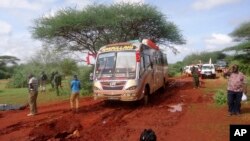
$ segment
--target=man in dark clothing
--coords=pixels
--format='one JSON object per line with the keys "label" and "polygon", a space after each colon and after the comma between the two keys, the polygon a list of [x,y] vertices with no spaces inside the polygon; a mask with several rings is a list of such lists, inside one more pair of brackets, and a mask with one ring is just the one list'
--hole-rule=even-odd
{"label": "man in dark clothing", "polygon": [[194,88],[198,88],[199,86],[199,76],[198,67],[197,69],[194,65],[191,69],[191,71],[194,83]]}
{"label": "man in dark clothing", "polygon": [[180,71],[182,77],[183,74],[183,68],[181,66]]}
{"label": "man in dark clothing", "polygon": [[52,89],[54,88],[54,78],[55,74],[54,70],[51,74],[50,79],[50,81]]}
{"label": "man in dark clothing", "polygon": [[57,72],[55,72],[54,80],[54,84],[56,89],[57,96],[59,96],[59,87],[63,87],[61,85],[61,75]]}
{"label": "man in dark clothing", "polygon": [[46,88],[47,76],[44,71],[41,73],[40,82],[41,82],[40,85],[41,89],[41,93],[45,92],[43,93],[45,93]]}

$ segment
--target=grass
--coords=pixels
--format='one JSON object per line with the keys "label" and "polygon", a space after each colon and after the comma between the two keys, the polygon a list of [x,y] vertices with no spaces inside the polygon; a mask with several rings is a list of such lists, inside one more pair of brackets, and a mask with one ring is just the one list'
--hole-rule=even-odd
{"label": "grass", "polygon": [[[0,104],[12,104],[17,105],[21,104],[22,105],[27,103],[28,101],[28,89],[26,88],[6,88],[6,83],[7,85],[8,80],[0,80]],[[51,88],[50,84],[47,84],[46,87],[46,94],[42,93],[39,91],[37,102],[40,104],[53,103],[53,102],[62,101],[68,100],[70,95],[69,80],[63,80],[62,83],[63,88],[59,90],[61,94],[60,96],[57,96],[55,90]]]}
{"label": "grass", "polygon": [[[207,87],[204,90],[205,93],[211,93],[215,94],[220,92],[221,93],[227,94],[227,85],[228,79],[226,79],[222,77],[215,79],[206,79],[202,81],[205,81],[206,85],[205,87]],[[248,100],[246,101],[250,101],[250,86],[249,88],[250,81],[250,77],[247,77],[248,91],[247,97],[248,95]]]}
{"label": "grass", "polygon": [[226,92],[227,86],[227,79],[225,79],[221,77],[220,78],[212,79],[204,79],[201,81],[205,81],[205,87],[204,91],[207,93],[214,93],[219,90],[225,90]]}

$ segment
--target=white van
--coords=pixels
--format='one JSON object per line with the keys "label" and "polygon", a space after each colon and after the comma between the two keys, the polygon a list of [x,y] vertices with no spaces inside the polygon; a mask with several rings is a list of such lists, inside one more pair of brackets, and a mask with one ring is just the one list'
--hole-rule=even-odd
{"label": "white van", "polygon": [[201,70],[201,75],[202,79],[205,78],[211,78],[215,79],[216,77],[216,73],[214,64],[203,64]]}

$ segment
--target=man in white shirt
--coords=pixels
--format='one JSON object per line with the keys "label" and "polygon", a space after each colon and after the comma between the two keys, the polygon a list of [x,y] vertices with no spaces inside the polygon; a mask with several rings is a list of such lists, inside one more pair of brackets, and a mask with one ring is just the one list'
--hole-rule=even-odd
{"label": "man in white shirt", "polygon": [[33,115],[37,114],[37,103],[36,103],[38,92],[38,81],[31,73],[28,78],[29,78],[28,83],[29,97],[29,101],[30,113],[26,115],[29,116],[35,116]]}

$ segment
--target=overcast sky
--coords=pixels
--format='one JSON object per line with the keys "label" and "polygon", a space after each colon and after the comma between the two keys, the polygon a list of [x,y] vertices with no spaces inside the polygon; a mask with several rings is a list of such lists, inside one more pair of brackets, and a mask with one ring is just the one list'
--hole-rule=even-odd
{"label": "overcast sky", "polygon": [[171,64],[181,60],[187,55],[193,53],[198,53],[204,51],[211,51],[220,50],[226,47],[229,47],[235,44],[232,39],[228,34],[230,33],[243,22],[250,21],[250,0],[0,0],[0,55],[11,55],[19,58],[24,61],[31,57],[35,52],[41,48],[41,42],[37,40],[32,39],[30,32],[30,27],[34,24],[33,20],[45,15],[50,15],[61,8],[72,7],[82,8],[91,3],[110,4],[116,2],[133,2],[138,3],[138,2],[150,4],[154,6],[166,16],[167,21],[171,21],[178,26],[187,42],[185,45],[175,47],[181,52],[176,55],[168,51],[168,59]]}

